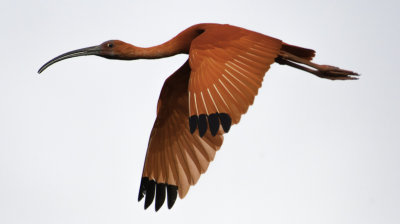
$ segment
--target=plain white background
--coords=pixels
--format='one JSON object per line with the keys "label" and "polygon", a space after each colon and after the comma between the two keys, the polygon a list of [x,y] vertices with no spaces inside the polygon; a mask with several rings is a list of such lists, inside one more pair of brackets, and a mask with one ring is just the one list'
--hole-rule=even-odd
{"label": "plain white background", "polygon": [[[0,69],[0,224],[50,223],[217,223],[342,223],[379,223],[392,224],[400,222],[400,118],[400,76],[398,68],[400,31],[399,5],[398,1],[303,1],[84,1],[18,1],[4,0],[0,10]],[[157,214],[153,205],[145,211],[137,196],[148,139],[155,117],[156,103],[164,80],[186,60],[186,55],[157,60],[122,61],[108,60],[94,56],[76,58],[57,63],[40,75],[36,73],[41,65],[59,54],[79,48],[96,45],[108,39],[118,39],[145,47],[162,43],[189,26],[203,22],[229,23],[279,38],[288,43],[315,49],[317,54],[315,62],[335,65],[362,73],[359,81],[334,81],[324,80],[286,66],[274,65],[267,74],[254,104],[238,125],[232,128],[208,170],[183,200],[178,200],[172,210],[163,207]]]}

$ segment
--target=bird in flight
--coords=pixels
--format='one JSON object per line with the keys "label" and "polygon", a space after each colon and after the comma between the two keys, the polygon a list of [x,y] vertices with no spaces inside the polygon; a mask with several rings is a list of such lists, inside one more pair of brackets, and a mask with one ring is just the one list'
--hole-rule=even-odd
{"label": "bird in flight", "polygon": [[206,171],[216,152],[221,147],[223,140],[223,134],[228,132],[232,124],[237,124],[253,102],[262,83],[265,74],[269,69],[271,64],[275,62],[302,70],[322,78],[334,80],[350,80],[357,79],[358,74],[350,71],[327,65],[320,65],[311,61],[315,55],[315,51],[285,43],[278,39],[242,28],[225,24],[197,24],[186,29],[170,40],[157,46],[146,48],[137,47],[119,40],[109,40],[99,45],[80,49],[68,52],[56,57],[45,64],[39,69],[38,73],[42,72],[51,65],[59,61],[69,58],[88,55],[95,55],[109,59],[126,60],[163,58],[179,54],[188,54],[188,59],[179,69],[166,79],[161,91],[157,106],[157,116],[149,140],[140,186],[138,200],[145,198],[145,209],[149,207],[155,199],[155,208],[157,212],[167,199],[168,209],[173,206],[177,197],[184,198],[191,185],[195,185],[201,174]]}

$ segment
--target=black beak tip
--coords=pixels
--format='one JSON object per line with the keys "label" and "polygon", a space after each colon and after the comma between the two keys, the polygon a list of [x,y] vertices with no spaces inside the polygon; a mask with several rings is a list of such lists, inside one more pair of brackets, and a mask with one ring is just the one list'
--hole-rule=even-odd
{"label": "black beak tip", "polygon": [[46,68],[41,67],[37,72],[39,74],[41,74]]}

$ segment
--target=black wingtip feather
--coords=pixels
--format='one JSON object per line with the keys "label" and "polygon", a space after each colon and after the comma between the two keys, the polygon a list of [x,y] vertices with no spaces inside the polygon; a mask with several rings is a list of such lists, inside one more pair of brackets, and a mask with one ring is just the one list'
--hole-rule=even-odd
{"label": "black wingtip feather", "polygon": [[154,180],[150,180],[148,183],[146,191],[145,203],[145,207],[143,208],[147,209],[150,206],[154,199],[155,193],[156,182]]}
{"label": "black wingtip feather", "polygon": [[192,115],[194,116],[189,117],[189,122],[190,132],[192,135],[197,128],[198,124],[198,116],[196,115]]}
{"label": "black wingtip feather", "polygon": [[167,200],[168,209],[171,209],[173,206],[176,200],[177,196],[178,187],[174,185],[167,185],[167,193],[168,197],[167,198],[168,202]]}
{"label": "black wingtip feather", "polygon": [[218,132],[220,125],[221,125],[225,133],[228,133],[232,124],[232,120],[230,116],[226,113],[215,113],[210,115],[202,114],[198,116],[196,115],[189,117],[189,123],[190,133],[193,134],[197,128],[199,129],[199,133],[200,137],[203,137],[209,127],[212,136],[215,136]]}
{"label": "black wingtip feather", "polygon": [[221,122],[221,124],[225,133],[228,133],[230,129],[232,122],[231,118],[228,114],[224,113],[219,113],[219,117]]}
{"label": "black wingtip feather", "polygon": [[207,115],[203,114],[202,113],[199,117],[198,122],[199,133],[200,137],[203,137],[207,130]]}
{"label": "black wingtip feather", "polygon": [[162,183],[157,183],[156,186],[156,196],[155,207],[155,211],[157,211],[161,208],[164,203],[166,194],[166,185]]}
{"label": "black wingtip feather", "polygon": [[144,207],[146,210],[152,203],[155,197],[155,211],[157,211],[161,208],[165,201],[166,196],[167,194],[168,202],[168,207],[170,210],[173,206],[177,198],[178,187],[174,185],[170,185],[165,183],[158,183],[154,180],[149,180],[149,178],[147,177],[142,177],[140,187],[138,199],[138,201],[141,201],[145,196],[145,200]]}
{"label": "black wingtip feather", "polygon": [[212,136],[215,136],[218,132],[220,124],[218,116],[218,113],[215,113],[210,115],[209,114],[208,119],[209,126]]}
{"label": "black wingtip feather", "polygon": [[143,198],[145,196],[147,187],[149,180],[147,177],[143,177],[141,180],[140,188],[139,190],[138,201],[141,201]]}

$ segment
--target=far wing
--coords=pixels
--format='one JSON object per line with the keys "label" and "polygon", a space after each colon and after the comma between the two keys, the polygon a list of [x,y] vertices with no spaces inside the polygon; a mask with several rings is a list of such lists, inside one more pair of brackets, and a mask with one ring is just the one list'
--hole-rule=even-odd
{"label": "far wing", "polygon": [[222,130],[214,136],[208,133],[201,137],[197,134],[191,134],[187,125],[188,107],[188,93],[187,93],[190,70],[188,60],[184,65],[166,80],[162,89],[157,108],[157,117],[152,130],[150,138],[143,171],[139,194],[139,202],[145,195],[145,209],[149,206],[155,198],[156,211],[162,206],[166,197],[168,198],[168,207],[171,208],[175,202],[178,192],[181,199],[185,196],[188,191],[190,186],[196,184],[201,174],[207,170],[209,164],[214,158],[216,152],[220,147],[223,141]]}
{"label": "far wing", "polygon": [[192,43],[189,55],[190,65],[192,70],[189,82],[189,120],[190,130],[192,133],[198,129],[200,136],[204,135],[209,128],[212,135],[216,135],[221,125],[225,132],[228,132],[231,125],[239,122],[241,115],[247,112],[249,106],[253,104],[254,99],[262,83],[264,75],[268,70],[278,55],[282,44],[280,40],[251,31],[237,27],[226,25],[208,28],[199,36]]}

